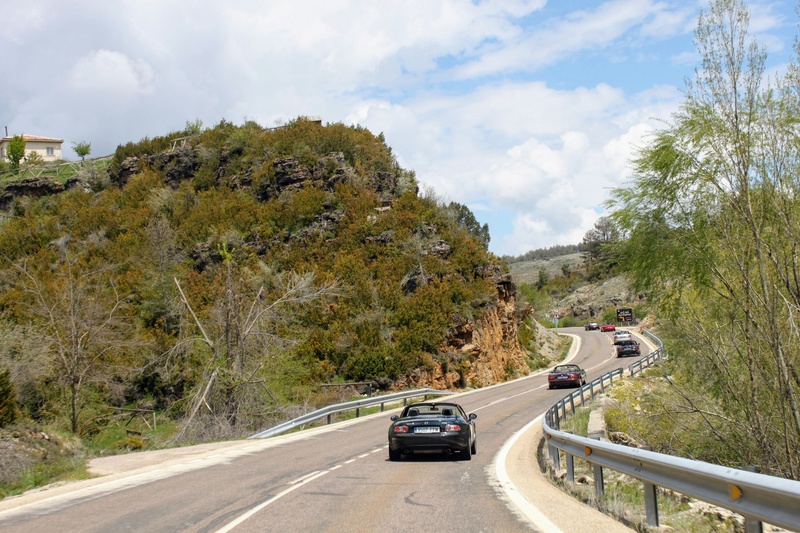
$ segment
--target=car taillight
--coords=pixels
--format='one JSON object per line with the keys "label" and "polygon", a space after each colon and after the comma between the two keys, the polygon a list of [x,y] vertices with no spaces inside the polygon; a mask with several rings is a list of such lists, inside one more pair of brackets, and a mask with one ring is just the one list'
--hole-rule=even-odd
{"label": "car taillight", "polygon": [[456,431],[460,431],[461,429],[460,425],[456,424],[446,424],[444,429],[446,433],[447,432]]}
{"label": "car taillight", "polygon": [[548,380],[554,380],[556,379],[554,375],[548,375]]}
{"label": "car taillight", "polygon": [[394,428],[394,432],[397,433],[406,433],[409,431],[409,427],[405,425],[401,425],[403,426],[395,426]]}
{"label": "car taillight", "polygon": [[578,378],[578,374],[572,373],[574,374],[570,374],[570,378],[572,379],[576,379]]}

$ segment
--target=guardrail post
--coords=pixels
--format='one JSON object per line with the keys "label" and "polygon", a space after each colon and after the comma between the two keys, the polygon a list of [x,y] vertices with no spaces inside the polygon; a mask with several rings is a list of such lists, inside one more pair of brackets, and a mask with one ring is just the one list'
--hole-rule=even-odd
{"label": "guardrail post", "polygon": [[[598,501],[604,493],[604,485],[603,470],[602,466],[596,463],[593,463],[593,470],[595,481],[595,494]],[[595,437],[595,440],[600,440],[599,437]]]}
{"label": "guardrail post", "polygon": [[571,413],[575,413],[574,393],[570,393],[569,400],[570,401]]}
{"label": "guardrail post", "polygon": [[595,397],[594,385],[594,381],[590,382],[590,386],[591,398],[593,401]]}
{"label": "guardrail post", "polygon": [[385,404],[383,403],[381,403],[380,406],[380,412],[384,412],[385,408]]}
{"label": "guardrail post", "polygon": [[[643,481],[646,513],[646,521],[648,526],[653,527],[659,527],[657,496],[657,488],[654,484]],[[642,449],[652,451],[652,446],[643,446]]]}
{"label": "guardrail post", "polygon": [[332,416],[333,415],[329,414],[327,416],[327,424],[331,424],[332,420]]}
{"label": "guardrail post", "polygon": [[[745,516],[744,521],[745,533],[763,533],[763,526],[761,521]],[[746,466],[741,469],[743,470],[758,473],[760,472],[760,466]]]}
{"label": "guardrail post", "polygon": [[554,472],[560,468],[560,450],[556,446],[552,445],[550,446],[551,460],[554,468]]}
{"label": "guardrail post", "polygon": [[360,415],[360,408],[356,408],[356,417],[357,419]]}
{"label": "guardrail post", "polygon": [[567,479],[570,483],[575,484],[574,465],[574,456],[566,452],[565,451],[565,456],[567,472]]}
{"label": "guardrail post", "polygon": [[585,404],[584,391],[585,393],[585,385],[580,388],[581,404],[581,406],[584,406]]}

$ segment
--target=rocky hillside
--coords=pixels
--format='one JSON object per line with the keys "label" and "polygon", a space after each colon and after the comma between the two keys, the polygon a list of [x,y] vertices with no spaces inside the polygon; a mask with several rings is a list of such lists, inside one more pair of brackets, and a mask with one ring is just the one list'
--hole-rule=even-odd
{"label": "rocky hillside", "polygon": [[557,313],[562,317],[572,317],[579,321],[586,321],[602,315],[604,311],[622,306],[634,306],[641,301],[643,296],[631,290],[629,281],[622,275],[610,276],[595,282],[586,281],[584,258],[582,254],[575,253],[542,260],[513,262],[509,266],[512,279],[516,284],[538,284],[542,270],[549,281],[558,280],[560,284],[550,283],[545,290],[550,297],[546,307],[547,314]]}
{"label": "rocky hillside", "polygon": [[419,193],[413,172],[400,167],[383,138],[360,128],[299,121],[269,130],[251,122],[238,127],[226,122],[200,132],[179,132],[118,147],[105,177],[94,175],[48,191],[27,183],[7,186],[3,197],[10,215],[0,236],[0,253],[4,258],[0,314],[0,365],[9,369],[23,414],[70,426],[74,433],[97,432],[107,420],[100,415],[108,406],[156,409],[180,420],[195,439],[246,433],[286,418],[293,405],[330,401],[322,384],[368,380],[383,388],[429,386],[454,389],[482,386],[529,372],[536,345],[521,349],[517,329],[528,312],[518,309],[515,283],[475,229],[480,227],[465,206],[447,206]]}

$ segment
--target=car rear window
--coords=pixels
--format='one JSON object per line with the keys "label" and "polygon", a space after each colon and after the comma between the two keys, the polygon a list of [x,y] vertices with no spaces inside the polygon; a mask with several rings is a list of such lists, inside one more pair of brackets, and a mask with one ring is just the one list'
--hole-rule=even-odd
{"label": "car rear window", "polygon": [[[458,407],[451,404],[438,404],[436,405],[418,405],[410,406],[408,410],[409,412],[415,409],[418,411],[418,415],[431,415],[440,416],[444,414],[451,415],[460,415]],[[445,413],[449,409],[449,414]]]}

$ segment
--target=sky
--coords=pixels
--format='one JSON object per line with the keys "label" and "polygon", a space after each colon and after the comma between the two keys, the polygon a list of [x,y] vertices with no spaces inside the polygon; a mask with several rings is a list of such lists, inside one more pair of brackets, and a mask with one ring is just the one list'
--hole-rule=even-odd
{"label": "sky", "polygon": [[[92,158],[112,154],[118,145],[181,130],[198,119],[208,128],[224,120],[238,125],[250,120],[269,128],[303,116],[321,116],[323,123],[357,124],[385,137],[402,167],[415,172],[423,193],[466,205],[490,231],[490,252],[513,257],[534,249],[579,243],[600,217],[608,214],[604,206],[612,188],[625,186],[630,178],[629,160],[653,129],[662,126],[683,100],[685,84],[700,63],[692,40],[700,9],[708,9],[705,0],[28,0],[3,2],[0,29],[0,122],[10,136],[23,133],[64,139],[63,157],[75,161],[74,143],[90,142]],[[793,0],[748,1],[751,12],[750,32],[767,49],[771,69],[779,72],[790,58],[798,21]]]}

